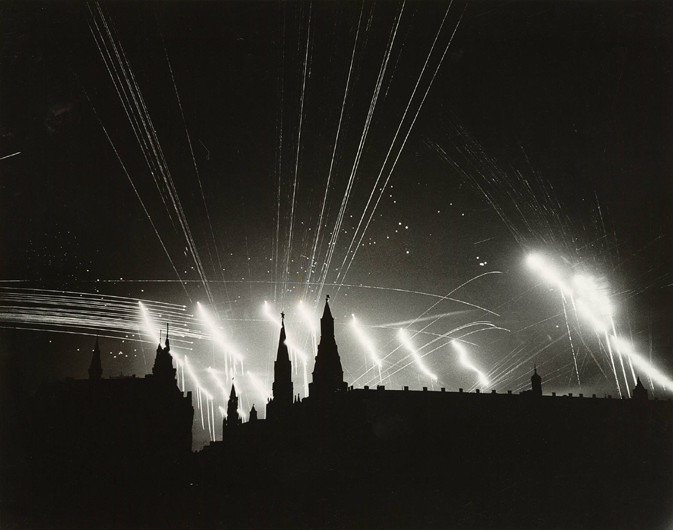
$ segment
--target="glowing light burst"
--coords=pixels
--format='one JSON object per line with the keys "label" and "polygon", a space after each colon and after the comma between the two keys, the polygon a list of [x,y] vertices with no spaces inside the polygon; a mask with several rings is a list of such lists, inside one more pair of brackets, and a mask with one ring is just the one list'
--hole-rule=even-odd
{"label": "glowing light burst", "polygon": [[263,304],[263,306],[262,310],[265,317],[272,322],[279,328],[281,327],[281,321],[271,313],[271,309],[269,303],[265,300]]}
{"label": "glowing light burst", "polygon": [[158,328],[152,320],[150,316],[149,312],[143,303],[139,301],[138,304],[140,308],[143,326],[143,330],[152,340],[153,344],[160,344],[160,337],[155,333]]}
{"label": "glowing light burst", "polygon": [[466,349],[462,343],[456,340],[452,340],[450,344],[451,344],[458,353],[459,357],[459,362],[466,368],[476,373],[480,384],[481,384],[487,387],[491,384],[489,379],[484,372],[477,368],[469,358],[468,353]]}
{"label": "glowing light burst", "polygon": [[404,329],[400,329],[398,333],[399,340],[408,351],[414,360],[420,371],[434,381],[438,381],[438,377],[425,366],[420,355],[414,346]]}
{"label": "glowing light burst", "polygon": [[261,400],[262,405],[265,406],[268,401],[272,396],[271,390],[264,384],[260,378],[253,373],[247,370],[246,375],[252,386]]}
{"label": "glowing light burst", "polygon": [[225,403],[228,401],[229,395],[225,385],[224,380],[220,377],[221,373],[217,370],[211,367],[207,367],[207,371],[217,386],[221,391],[223,396],[223,400]]}
{"label": "glowing light burst", "polygon": [[[576,274],[569,280],[564,279],[564,275],[546,258],[540,254],[534,253],[525,258],[527,265],[543,279],[558,288],[562,295],[570,300],[577,315],[592,328],[600,343],[604,344],[607,351],[618,392],[622,395],[618,372],[614,357],[617,354],[627,394],[630,396],[629,382],[624,363],[624,357],[628,362],[633,383],[637,380],[634,365],[642,372],[666,389],[673,390],[673,382],[664,374],[641,356],[636,353],[631,344],[618,336],[614,320],[615,307],[610,298],[607,288],[601,286],[597,280],[588,274]],[[570,337],[570,329],[568,323],[568,333]]]}
{"label": "glowing light burst", "polygon": [[636,367],[640,372],[645,374],[653,381],[670,391],[673,391],[673,381],[660,370],[658,369],[634,350],[633,345],[624,339],[612,335],[610,338],[613,345],[619,354],[627,357]]}
{"label": "glowing light burst", "polygon": [[225,337],[222,331],[216,324],[212,317],[203,305],[197,302],[197,305],[202,322],[204,323],[209,333],[211,338],[225,354],[225,374],[236,374],[236,363],[239,362],[242,372],[243,368],[243,357],[238,351],[235,345]]}
{"label": "glowing light burst", "polygon": [[382,381],[381,369],[382,367],[382,361],[379,357],[377,350],[372,340],[368,337],[366,333],[359,323],[354,314],[353,313],[351,324],[356,336],[366,350],[375,366],[378,368],[379,376],[379,380]]}
{"label": "glowing light burst", "polygon": [[316,322],[316,318],[312,315],[310,311],[300,299],[298,305],[299,313],[311,336],[312,345],[314,352],[317,348],[317,338],[318,328]]}

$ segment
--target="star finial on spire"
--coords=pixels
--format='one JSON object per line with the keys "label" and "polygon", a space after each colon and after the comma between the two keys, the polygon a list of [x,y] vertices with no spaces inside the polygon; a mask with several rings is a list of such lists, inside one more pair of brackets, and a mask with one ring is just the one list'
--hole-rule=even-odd
{"label": "star finial on spire", "polygon": [[327,302],[330,298],[330,296],[328,293],[326,296],[326,300]]}
{"label": "star finial on spire", "polygon": [[284,321],[285,313],[283,312],[281,312],[281,320],[283,324]]}

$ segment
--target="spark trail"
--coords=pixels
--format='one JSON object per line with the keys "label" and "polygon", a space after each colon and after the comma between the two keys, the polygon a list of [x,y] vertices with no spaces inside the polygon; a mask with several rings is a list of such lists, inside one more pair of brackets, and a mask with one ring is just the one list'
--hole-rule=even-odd
{"label": "spark trail", "polygon": [[[295,160],[294,175],[291,204],[289,230],[287,247],[286,252],[286,260],[284,276],[284,284],[289,280],[289,271],[292,246],[296,196],[298,177],[301,146],[302,127],[304,118],[304,108],[307,74],[310,65],[309,58],[311,31],[312,3],[309,3],[309,9],[303,68],[302,83],[301,93],[297,145]],[[281,301],[283,303],[286,289],[284,286],[281,296]]]}
{"label": "spark trail", "polygon": [[[449,4],[421,71],[387,153],[360,219],[337,276],[337,281],[344,281],[347,274],[360,246],[382,197],[410,134],[447,53],[452,43],[463,16],[464,10],[461,14],[446,45],[423,95],[389,170],[384,183],[379,188],[379,184],[386,165],[413,100],[443,27],[454,0],[452,0]],[[358,239],[357,236],[370,203],[378,187],[379,193]],[[357,244],[353,245],[357,238]]]}
{"label": "spark trail", "polygon": [[127,116],[164,205],[166,213],[172,218],[165,199],[170,201],[174,211],[200,278],[210,301],[213,299],[200,256],[174,182],[163,152],[158,136],[140,89],[121,42],[116,37],[100,4],[96,3],[95,10],[88,4],[91,20],[89,28]]}

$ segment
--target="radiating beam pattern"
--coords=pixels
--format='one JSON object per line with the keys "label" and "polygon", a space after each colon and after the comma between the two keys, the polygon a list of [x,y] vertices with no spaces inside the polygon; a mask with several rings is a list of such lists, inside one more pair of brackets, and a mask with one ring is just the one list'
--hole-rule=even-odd
{"label": "radiating beam pattern", "polygon": [[243,364],[244,358],[239,352],[237,348],[224,334],[204,305],[197,301],[197,307],[200,318],[206,328],[211,339],[224,353],[225,369],[225,378],[228,380],[235,376],[237,372],[237,366],[240,367],[240,372],[243,373]]}
{"label": "radiating beam pattern", "polygon": [[[579,320],[589,325],[598,340],[601,347],[607,352],[611,369],[619,395],[622,396],[622,387],[620,377],[628,396],[630,396],[630,386],[636,382],[636,368],[665,389],[673,391],[673,381],[649,361],[636,352],[632,344],[618,335],[614,319],[615,306],[610,297],[608,288],[591,275],[583,272],[571,274],[558,266],[554,261],[539,253],[530,253],[526,259],[527,266],[545,282],[550,284],[559,291],[565,304],[566,299],[574,310],[578,324],[575,329],[580,329]],[[570,321],[563,305],[569,337],[570,335]],[[629,369],[627,374],[625,359]],[[619,363],[618,369],[615,357]]]}

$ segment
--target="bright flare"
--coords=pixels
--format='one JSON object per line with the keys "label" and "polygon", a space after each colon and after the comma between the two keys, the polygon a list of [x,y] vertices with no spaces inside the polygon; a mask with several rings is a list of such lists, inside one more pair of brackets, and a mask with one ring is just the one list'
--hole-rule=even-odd
{"label": "bright flare", "polygon": [[455,340],[451,340],[451,345],[455,348],[459,355],[459,360],[464,367],[477,373],[478,379],[480,383],[485,386],[489,386],[490,382],[488,378],[481,370],[476,367],[468,357],[467,349],[459,342]]}
{"label": "bright flare", "polygon": [[356,315],[352,315],[352,320],[351,324],[359,341],[360,341],[370,356],[374,364],[380,369],[382,366],[382,362],[378,355],[375,347],[373,343],[366,334],[364,330],[363,330],[355,316]]}
{"label": "bright flare", "polygon": [[153,344],[160,344],[160,337],[157,335],[155,330],[158,329],[153,322],[150,316],[149,312],[143,303],[139,301],[138,303],[140,308],[143,324],[143,330],[152,340]]}
{"label": "bright flare", "polygon": [[236,347],[229,341],[226,338],[211,316],[202,304],[197,301],[197,305],[201,319],[207,328],[212,340],[228,355],[234,359],[232,360],[242,363],[243,361],[243,356],[238,352]]}
{"label": "bright flare", "polygon": [[421,357],[418,352],[415,348],[410,339],[404,330],[400,329],[398,333],[399,338],[403,345],[405,346],[416,363],[420,371],[429,377],[434,381],[438,379],[436,375],[429,370],[424,364]]}

